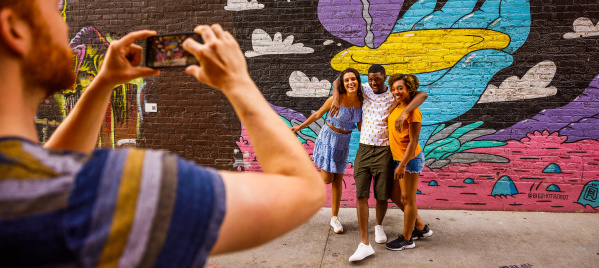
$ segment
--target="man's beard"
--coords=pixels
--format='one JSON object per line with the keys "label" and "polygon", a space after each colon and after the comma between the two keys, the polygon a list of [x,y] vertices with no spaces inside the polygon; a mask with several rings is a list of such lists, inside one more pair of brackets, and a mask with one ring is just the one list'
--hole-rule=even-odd
{"label": "man's beard", "polygon": [[47,98],[55,93],[72,87],[76,81],[76,77],[73,71],[73,53],[70,47],[59,45],[51,35],[45,25],[37,23],[38,27],[35,27],[33,31],[34,37],[34,49],[27,57],[23,66],[23,73],[26,80],[25,83],[32,88],[40,88],[44,90]]}

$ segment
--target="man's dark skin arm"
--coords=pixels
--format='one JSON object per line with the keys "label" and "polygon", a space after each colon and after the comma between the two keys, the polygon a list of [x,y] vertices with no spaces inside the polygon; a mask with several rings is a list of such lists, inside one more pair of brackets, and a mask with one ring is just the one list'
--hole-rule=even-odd
{"label": "man's dark skin arm", "polygon": [[329,116],[334,117],[338,115],[340,103],[339,105],[339,88],[340,82],[337,78],[337,80],[333,81],[333,91],[332,89],[333,101],[331,107],[329,111]]}
{"label": "man's dark skin arm", "polygon": [[[405,109],[397,119],[396,118],[395,125],[396,131],[401,132],[402,130],[403,121],[406,119],[408,114],[413,111],[418,107],[428,98],[428,94],[426,92],[422,91],[417,91],[416,95],[414,97]],[[398,105],[394,104],[395,108]]]}

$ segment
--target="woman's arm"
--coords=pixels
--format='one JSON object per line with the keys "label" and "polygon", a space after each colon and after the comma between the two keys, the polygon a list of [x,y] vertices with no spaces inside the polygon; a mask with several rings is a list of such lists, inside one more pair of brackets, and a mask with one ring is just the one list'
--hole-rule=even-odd
{"label": "woman's arm", "polygon": [[396,169],[394,175],[395,180],[399,180],[403,178],[405,173],[405,168],[407,164],[411,159],[417,147],[419,138],[419,134],[421,129],[421,122],[413,122],[409,124],[409,136],[410,140],[407,147],[402,160],[399,165]]}
{"label": "woman's arm", "polygon": [[426,92],[422,91],[417,91],[416,95],[414,97],[408,105],[396,120],[395,125],[396,130],[399,132],[403,131],[402,130],[403,122],[407,117],[409,113],[413,111],[418,107],[428,98],[428,94]]}
{"label": "woman's arm", "polygon": [[325,102],[321,108],[316,112],[311,115],[308,119],[304,121],[301,125],[292,127],[291,130],[295,133],[306,127],[316,121],[324,115],[331,107],[333,100],[334,96],[330,96]]}

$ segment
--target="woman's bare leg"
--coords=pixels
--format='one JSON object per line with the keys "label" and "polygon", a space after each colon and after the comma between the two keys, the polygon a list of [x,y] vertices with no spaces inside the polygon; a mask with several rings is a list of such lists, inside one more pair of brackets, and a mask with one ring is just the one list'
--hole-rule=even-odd
{"label": "woman's bare leg", "polygon": [[400,187],[402,191],[401,193],[404,206],[404,222],[403,235],[406,240],[410,240],[413,231],[418,214],[416,203],[416,195],[418,183],[419,174],[406,172],[404,178],[399,181]]}
{"label": "woman's bare leg", "polygon": [[[401,194],[402,192],[399,182],[396,180],[394,180],[393,185],[391,196],[391,200],[405,213],[404,207],[405,207],[404,203],[403,203]],[[425,225],[423,221],[419,215],[417,215],[415,225],[417,229],[421,230],[425,228]]]}
{"label": "woman's bare leg", "polygon": [[344,174],[340,174],[334,173],[334,178],[332,182],[331,194],[331,198],[332,216],[338,216],[338,214],[340,206],[340,202],[342,193],[343,175]]}
{"label": "woman's bare leg", "polygon": [[321,169],[320,172],[322,177],[325,184],[331,184],[334,179],[334,173],[330,173],[325,171]]}

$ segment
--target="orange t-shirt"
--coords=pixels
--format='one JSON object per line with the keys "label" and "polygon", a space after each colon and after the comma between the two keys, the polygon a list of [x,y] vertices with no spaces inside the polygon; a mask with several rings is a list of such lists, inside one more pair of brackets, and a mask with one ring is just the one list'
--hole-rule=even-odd
{"label": "orange t-shirt", "polygon": [[[393,158],[396,161],[402,161],[411,137],[409,137],[409,123],[416,122],[422,122],[422,113],[417,107],[415,110],[408,114],[407,119],[403,123],[403,128],[401,133],[395,129],[395,121],[401,114],[405,108],[396,107],[391,113],[388,118],[389,138],[390,147],[392,152]],[[413,155],[410,159],[415,158],[421,151],[421,146],[417,143],[416,149]],[[418,137],[413,137],[418,141]]]}

